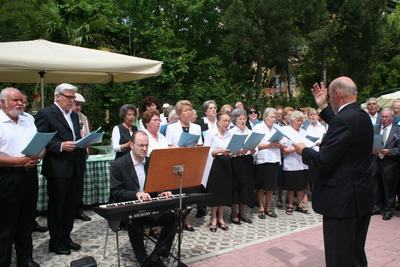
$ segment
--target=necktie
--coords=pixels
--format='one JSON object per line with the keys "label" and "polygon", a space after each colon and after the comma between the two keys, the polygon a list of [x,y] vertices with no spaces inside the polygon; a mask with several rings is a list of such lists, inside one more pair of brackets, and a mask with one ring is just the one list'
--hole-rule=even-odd
{"label": "necktie", "polygon": [[387,145],[386,144],[387,139],[388,135],[388,131],[386,127],[385,128],[384,126],[382,135],[383,137],[383,146]]}

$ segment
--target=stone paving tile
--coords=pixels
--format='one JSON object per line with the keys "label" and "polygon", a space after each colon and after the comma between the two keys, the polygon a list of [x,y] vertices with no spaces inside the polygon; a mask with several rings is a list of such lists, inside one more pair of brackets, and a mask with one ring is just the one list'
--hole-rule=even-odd
{"label": "stone paving tile", "polygon": [[[323,246],[322,230],[322,226],[319,225],[309,229],[287,234],[258,244],[236,249],[228,253],[207,259],[203,259],[189,264],[191,266],[201,267],[206,266],[210,266],[209,262],[213,262],[212,266],[231,266],[231,258],[237,255],[248,261],[242,262],[240,266],[277,266],[281,267],[286,266],[325,266]],[[399,229],[400,223],[400,218],[398,214],[389,221],[383,221],[380,216],[376,216],[372,217],[367,239],[366,248],[369,266],[376,267],[387,266],[396,267],[400,266],[400,233]]]}
{"label": "stone paving tile", "polygon": [[[184,235],[182,245],[182,260],[187,263],[217,255],[215,262],[212,261],[212,266],[218,265],[218,255],[272,239],[300,229],[306,229],[321,223],[321,216],[314,213],[307,215],[296,212],[291,216],[286,215],[284,210],[276,210],[278,218],[268,218],[264,220],[258,219],[256,208],[248,210],[248,216],[253,220],[253,224],[232,225],[229,221],[230,209],[226,207],[225,212],[226,223],[230,226],[229,231],[223,231],[220,229],[215,233],[209,232],[209,215],[201,219],[192,219],[196,230],[195,232],[190,232],[184,231]],[[71,261],[86,256],[91,256],[95,258],[99,266],[117,266],[116,240],[114,232],[110,232],[109,239],[106,251],[106,257],[103,257],[103,251],[105,242],[105,238],[108,227],[105,220],[97,215],[92,211],[86,212],[92,217],[92,221],[88,222],[83,222],[79,220],[75,221],[72,240],[82,245],[82,249],[67,256],[56,255],[53,253],[48,253],[48,244],[49,238],[48,233],[33,233],[34,247],[34,259],[44,267],[63,266],[69,266]],[[135,259],[126,231],[122,231],[119,233],[121,266],[133,267],[138,266]],[[247,257],[239,257],[236,261],[232,261],[230,266],[243,266],[247,261]],[[45,225],[47,219],[40,217],[39,222]],[[148,252],[151,252],[153,246],[150,241],[148,247]],[[200,266],[209,266],[206,262]],[[195,211],[190,215],[194,217]],[[261,252],[260,256],[266,253]],[[256,253],[255,257],[260,257]]]}

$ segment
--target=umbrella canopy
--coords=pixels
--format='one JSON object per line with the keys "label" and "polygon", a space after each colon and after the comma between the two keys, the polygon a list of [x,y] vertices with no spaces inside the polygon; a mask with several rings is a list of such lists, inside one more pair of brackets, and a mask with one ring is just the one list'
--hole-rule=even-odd
{"label": "umbrella canopy", "polygon": [[28,83],[34,83],[38,81],[39,71],[44,71],[46,82],[51,83],[69,82],[70,83],[95,83],[122,82],[141,79],[153,76],[158,76],[161,72],[162,62],[98,50],[56,43],[51,42],[44,40],[34,40],[32,41],[10,42],[0,43],[0,81],[5,82]]}
{"label": "umbrella canopy", "polygon": [[13,42],[6,42],[0,43],[0,82],[31,83],[37,83],[40,78],[41,83],[42,107],[43,105],[43,80],[45,79],[47,83],[59,83],[63,82],[72,83],[97,83],[122,82],[136,80],[159,75],[162,69],[162,62],[98,50],[50,42],[45,40],[39,39],[40,40]]}
{"label": "umbrella canopy", "polygon": [[379,96],[377,99],[378,105],[383,108],[386,107],[391,107],[394,100],[400,99],[400,91],[396,91],[396,92]]}

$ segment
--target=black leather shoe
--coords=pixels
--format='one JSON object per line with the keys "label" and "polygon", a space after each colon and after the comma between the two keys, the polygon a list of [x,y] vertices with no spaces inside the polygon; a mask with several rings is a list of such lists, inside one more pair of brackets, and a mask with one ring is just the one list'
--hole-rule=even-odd
{"label": "black leather shoe", "polygon": [[372,215],[376,215],[381,214],[381,211],[379,209],[375,208],[373,208],[372,213]]}
{"label": "black leather shoe", "polygon": [[70,240],[66,242],[65,243],[65,247],[69,248],[67,249],[76,250],[80,250],[81,248],[81,246],[80,245],[76,243],[71,240]]}
{"label": "black leather shoe", "polygon": [[33,227],[32,231],[35,232],[46,232],[48,231],[48,227],[39,225],[37,221],[35,221]]}
{"label": "black leather shoe", "polygon": [[49,244],[49,252],[54,252],[55,254],[62,255],[69,255],[71,254],[71,250],[70,249],[66,247],[61,245],[59,246],[50,246]]}
{"label": "black leather shoe", "polygon": [[392,218],[392,214],[390,213],[384,213],[382,219],[385,220],[390,220]]}
{"label": "black leather shoe", "polygon": [[239,220],[249,224],[252,224],[252,220],[248,218],[240,216],[239,215]]}
{"label": "black leather shoe", "polygon": [[32,259],[28,260],[24,265],[19,265],[17,266],[24,267],[40,267],[40,265]]}
{"label": "black leather shoe", "polygon": [[79,210],[77,214],[75,216],[76,219],[79,219],[85,221],[91,221],[91,218],[84,213],[83,210]]}
{"label": "black leather shoe", "polygon": [[159,256],[154,253],[152,253],[142,265],[142,267],[164,267],[166,266],[162,261]]}

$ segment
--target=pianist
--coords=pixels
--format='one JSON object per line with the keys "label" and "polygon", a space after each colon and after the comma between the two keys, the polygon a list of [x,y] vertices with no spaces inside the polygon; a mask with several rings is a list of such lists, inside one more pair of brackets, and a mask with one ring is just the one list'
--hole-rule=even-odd
{"label": "pianist", "polygon": [[[126,225],[133,250],[138,261],[143,266],[165,266],[159,257],[164,257],[168,256],[175,236],[177,221],[174,213],[170,211],[165,211],[155,215],[130,219],[126,219]],[[131,152],[124,156],[115,160],[111,165],[110,173],[111,195],[112,202],[120,202],[140,199],[146,201],[151,201],[151,195],[143,191],[144,186],[146,181],[146,177],[150,159],[146,157],[148,148],[149,140],[147,134],[143,131],[137,131],[132,136],[130,148]],[[143,240],[144,232],[144,225],[156,226],[154,225],[162,226],[161,232],[153,253],[148,258]],[[168,197],[172,196],[171,191],[160,193],[160,196],[164,196]]]}

